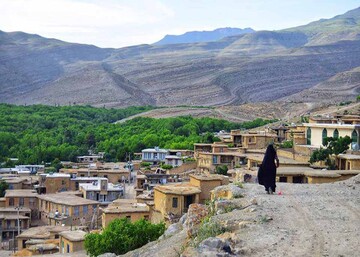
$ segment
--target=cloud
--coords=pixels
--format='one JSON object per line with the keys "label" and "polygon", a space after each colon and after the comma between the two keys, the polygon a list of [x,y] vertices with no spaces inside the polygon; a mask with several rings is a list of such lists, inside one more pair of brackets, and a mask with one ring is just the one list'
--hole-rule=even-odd
{"label": "cloud", "polygon": [[[174,16],[174,12],[169,8],[157,0],[138,1],[140,0],[124,1],[107,0],[103,1],[83,1],[79,0],[75,1],[67,0],[2,0],[0,3],[1,16],[0,14],[0,29],[7,31],[22,31],[40,34],[46,36],[57,37],[66,40],[81,42],[80,36],[93,33],[99,36],[108,37],[112,34],[125,31],[129,31],[131,27],[146,26],[160,22]],[[85,37],[92,37],[90,34]]]}

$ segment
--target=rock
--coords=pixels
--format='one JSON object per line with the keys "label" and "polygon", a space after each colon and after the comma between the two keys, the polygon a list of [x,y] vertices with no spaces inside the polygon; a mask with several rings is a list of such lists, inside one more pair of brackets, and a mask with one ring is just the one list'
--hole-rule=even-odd
{"label": "rock", "polygon": [[253,223],[249,221],[241,221],[238,225],[238,226],[240,229],[245,228],[249,225],[247,224],[249,224]]}
{"label": "rock", "polygon": [[172,224],[171,224],[166,231],[165,231],[163,236],[166,237],[171,236],[177,233],[181,230],[182,230],[182,226],[180,222]]}
{"label": "rock", "polygon": [[211,199],[227,199],[240,198],[244,196],[245,190],[236,186],[232,184],[230,184],[228,185],[220,186],[215,188],[211,193]]}
{"label": "rock", "polygon": [[189,208],[185,226],[187,233],[188,237],[192,237],[192,236],[196,235],[197,232],[200,224],[203,219],[208,215],[208,210],[206,206],[202,204],[200,204],[194,203],[189,206]]}
{"label": "rock", "polygon": [[220,200],[215,202],[215,210],[218,214],[219,211],[221,211],[221,213],[225,213],[230,212],[236,208],[237,206],[233,201],[229,200]]}
{"label": "rock", "polygon": [[179,223],[183,225],[185,224],[187,217],[187,213],[186,213],[179,219]]}
{"label": "rock", "polygon": [[257,199],[256,198],[252,198],[250,201],[251,204],[254,205],[258,205]]}
{"label": "rock", "polygon": [[105,253],[98,256],[99,257],[116,257],[116,254],[112,253]]}
{"label": "rock", "polygon": [[201,250],[201,247],[205,247],[213,249],[221,249],[227,245],[225,241],[219,238],[215,237],[211,237],[204,240],[204,241],[200,243],[199,247]]}

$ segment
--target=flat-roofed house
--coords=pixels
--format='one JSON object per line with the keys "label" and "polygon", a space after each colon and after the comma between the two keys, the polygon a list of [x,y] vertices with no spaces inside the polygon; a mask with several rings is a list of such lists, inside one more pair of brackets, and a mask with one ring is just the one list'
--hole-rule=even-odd
{"label": "flat-roofed house", "polygon": [[124,191],[123,186],[119,185],[115,185],[111,183],[108,183],[108,179],[104,178],[98,178],[98,180],[91,183],[80,183],[79,186],[79,190],[84,193],[83,194],[84,198],[91,200],[97,201],[101,203],[108,204],[124,195]]}
{"label": "flat-roofed house", "polygon": [[38,198],[37,200],[38,195],[36,191],[34,190],[27,189],[23,189],[21,190],[6,190],[5,197],[5,207],[25,207],[30,209],[31,211],[31,217],[35,219],[39,217],[38,214]]}
{"label": "flat-roofed house", "polygon": [[58,193],[54,194],[47,194],[38,196],[39,200],[39,205],[40,217],[42,221],[49,225],[88,225],[97,217],[98,213],[99,206],[99,202],[79,197],[71,194],[63,193]]}
{"label": "flat-roofed house", "polygon": [[161,163],[159,162],[165,161],[165,158],[168,154],[169,156],[169,151],[166,149],[161,149],[158,147],[156,147],[154,148],[143,149],[142,152],[142,161],[145,162],[149,162],[155,165]]}
{"label": "flat-roofed house", "polygon": [[341,170],[360,170],[360,154],[340,154],[336,156],[336,166]]}
{"label": "flat-roofed house", "polygon": [[175,184],[170,184],[158,186],[154,187],[154,208],[159,214],[166,219],[171,220],[172,217],[180,217],[187,212],[190,204],[195,203],[199,203],[200,199],[200,195],[201,191],[200,188],[189,183],[173,183]]}
{"label": "flat-roofed house", "polygon": [[145,203],[139,203],[135,201],[137,200],[131,199],[118,199],[111,204],[103,210],[102,219],[102,227],[105,228],[112,221],[117,218],[127,218],[133,222],[143,218],[143,219],[150,220],[150,210],[149,206]]}
{"label": "flat-roofed house", "polygon": [[210,191],[219,186],[226,185],[229,183],[229,178],[225,176],[211,174],[213,175],[197,174],[191,174],[190,176],[189,174],[190,180],[190,184],[198,187],[202,190],[201,191],[199,198],[199,202],[204,204],[206,200],[210,200]]}
{"label": "flat-roofed house", "polygon": [[87,233],[81,230],[69,230],[71,231],[66,231],[60,232],[59,243],[59,249],[61,254],[71,253],[84,250],[84,246],[85,236]]}

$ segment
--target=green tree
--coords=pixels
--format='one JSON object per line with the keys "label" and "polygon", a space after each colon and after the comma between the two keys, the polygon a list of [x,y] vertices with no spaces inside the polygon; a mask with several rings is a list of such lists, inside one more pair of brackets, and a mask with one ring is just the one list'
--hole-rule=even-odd
{"label": "green tree", "polygon": [[325,148],[321,148],[317,150],[314,151],[310,157],[310,163],[313,163],[319,161],[325,161],[325,163],[329,169],[334,169],[336,168],[334,160],[330,157],[334,154],[337,155],[344,152],[349,149],[349,144],[350,144],[352,140],[349,136],[344,136],[346,137],[333,138],[331,137],[325,138],[324,143]]}
{"label": "green tree", "polygon": [[5,195],[6,190],[10,187],[9,186],[5,181],[1,180],[0,183],[0,197],[4,197]]}
{"label": "green tree", "polygon": [[85,248],[88,254],[92,257],[108,252],[114,253],[117,255],[124,254],[129,251],[136,249],[146,244],[159,238],[165,232],[165,223],[153,224],[146,220],[142,219],[133,223],[128,219],[124,218],[122,219],[116,219],[109,224],[103,231],[101,234],[88,234],[85,238]]}

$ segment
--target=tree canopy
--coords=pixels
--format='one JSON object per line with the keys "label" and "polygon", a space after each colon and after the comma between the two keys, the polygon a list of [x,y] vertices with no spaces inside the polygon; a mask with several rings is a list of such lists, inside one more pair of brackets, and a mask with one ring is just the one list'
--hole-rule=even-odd
{"label": "tree canopy", "polygon": [[153,108],[148,106],[142,107],[131,107],[123,109],[114,109],[96,108],[88,106],[66,106],[58,107],[38,105],[28,106],[19,106],[4,104],[0,104],[0,162],[4,162],[11,157],[18,158],[20,164],[32,164],[53,163],[55,169],[59,168],[59,160],[66,161],[75,161],[77,155],[85,155],[89,149],[106,152],[105,157],[107,161],[124,161],[127,153],[139,152],[145,148],[157,146],[171,149],[192,149],[195,142],[203,142],[210,143],[218,140],[212,133],[222,130],[227,130],[243,128],[251,128],[263,125],[273,121],[259,119],[249,122],[237,123],[211,118],[193,118],[189,116],[173,118],[158,119],[139,117],[117,124],[113,122]]}
{"label": "tree canopy", "polygon": [[165,232],[165,223],[153,224],[146,220],[142,219],[132,223],[127,217],[122,219],[115,219],[103,230],[101,234],[89,233],[91,234],[86,235],[84,244],[87,252],[91,257],[100,255],[107,252],[114,253],[117,255],[124,254],[129,251],[136,249],[146,244],[159,238]]}

